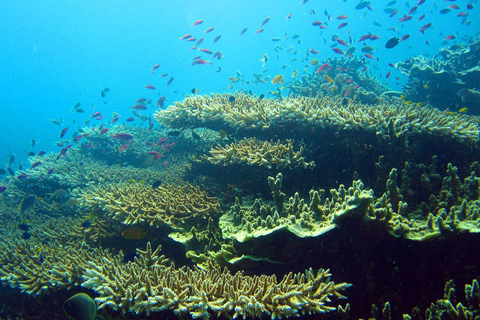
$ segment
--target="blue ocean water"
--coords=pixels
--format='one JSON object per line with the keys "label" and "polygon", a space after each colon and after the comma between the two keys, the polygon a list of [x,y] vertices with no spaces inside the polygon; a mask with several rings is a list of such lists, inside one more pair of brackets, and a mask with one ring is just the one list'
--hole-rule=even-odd
{"label": "blue ocean water", "polygon": [[[265,75],[273,77],[282,73],[288,83],[295,69],[300,74],[314,71],[308,60],[316,59],[322,61],[337,54],[332,51],[333,36],[337,35],[351,46],[358,47],[354,55],[363,56],[359,37],[369,33],[380,36],[378,40],[367,42],[376,48],[368,63],[370,72],[391,88],[398,90],[407,79],[395,69],[387,80],[384,76],[392,69],[387,65],[419,55],[431,56],[443,46],[446,35],[455,35],[456,39],[447,41],[449,45],[464,42],[478,34],[479,29],[474,17],[478,17],[477,1],[472,1],[473,9],[466,9],[467,1],[424,1],[412,15],[412,19],[403,23],[398,20],[417,4],[413,1],[398,1],[388,7],[386,1],[372,0],[369,7],[356,9],[357,1],[269,1],[92,1],[70,2],[52,0],[32,2],[24,1],[4,2],[0,14],[0,42],[2,46],[0,53],[0,102],[1,114],[0,163],[6,163],[10,154],[15,154],[17,164],[25,161],[27,151],[51,151],[60,150],[55,144],[62,129],[69,126],[68,137],[96,112],[102,112],[106,117],[89,125],[94,125],[111,119],[110,114],[117,111],[123,120],[131,116],[130,108],[138,98],[157,100],[161,95],[167,98],[166,105],[182,99],[195,88],[199,94],[250,90],[255,94],[267,94],[278,86],[271,83],[252,85],[253,74],[266,69]],[[191,48],[196,43],[178,39],[185,34],[205,40],[199,47],[222,52],[220,61]],[[392,49],[385,49],[386,41],[395,36],[400,38],[408,33],[411,37]],[[206,60],[212,60],[212,65],[190,65],[197,54]],[[457,3],[460,8],[441,15],[440,10]],[[245,78],[231,86],[229,78],[240,74]],[[74,104],[82,102],[83,114],[72,112]],[[312,26],[312,21],[320,20],[326,29]],[[393,8],[399,12],[392,17],[383,10]],[[433,24],[422,34],[418,30],[427,23]],[[266,54],[270,57],[264,68],[260,60]],[[106,86],[111,90],[102,99],[101,92]],[[149,72],[156,63],[161,66],[153,73]],[[154,85],[157,90],[147,90],[144,85]],[[61,125],[54,125],[50,119],[62,121]],[[201,25],[191,26],[199,19],[204,21]],[[347,22],[348,26],[338,29],[341,22]],[[167,87],[166,82],[174,76],[172,84]],[[37,140],[35,147],[31,148],[31,139]],[[347,15],[345,20],[336,19],[340,15]],[[282,39],[276,43],[270,40],[275,37]],[[144,113],[151,114],[156,110],[151,108]],[[308,49],[314,49],[319,54],[313,55]],[[239,35],[243,28],[248,28],[244,35]],[[219,35],[220,39],[213,45],[213,39]],[[215,29],[209,33],[203,33],[210,27]],[[268,17],[269,21],[261,27],[261,23]],[[265,29],[260,33],[254,33],[261,28]],[[458,16],[462,11],[468,14]],[[297,33],[300,37],[292,40]]]}

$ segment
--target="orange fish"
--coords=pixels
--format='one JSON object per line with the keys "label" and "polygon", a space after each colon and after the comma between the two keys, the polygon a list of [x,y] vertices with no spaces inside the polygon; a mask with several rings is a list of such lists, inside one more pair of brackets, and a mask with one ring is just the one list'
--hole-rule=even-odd
{"label": "orange fish", "polygon": [[128,147],[128,144],[126,144],[124,145],[117,150],[117,153],[120,153]]}
{"label": "orange fish", "polygon": [[212,27],[208,28],[204,33],[208,33],[214,30],[214,28]]}
{"label": "orange fish", "polygon": [[334,83],[334,80],[328,75],[324,75],[325,80],[330,83]]}
{"label": "orange fish", "polygon": [[340,20],[348,18],[348,16],[344,15],[340,15],[336,18]]}
{"label": "orange fish", "polygon": [[317,73],[319,73],[324,70],[325,70],[325,69],[328,65],[328,63],[323,63],[325,64],[321,65],[317,71]]}
{"label": "orange fish", "polygon": [[241,31],[240,36],[242,36],[247,30],[247,28],[245,28]]}
{"label": "orange fish", "polygon": [[138,227],[130,227],[126,229],[120,234],[126,239],[129,240],[139,240],[144,238],[147,236],[148,232]]}
{"label": "orange fish", "polygon": [[211,53],[213,52],[207,49],[199,49],[199,51],[209,54],[213,54]]}
{"label": "orange fish", "polygon": [[271,17],[268,17],[262,22],[261,27],[265,25],[265,24],[269,22],[270,18]]}
{"label": "orange fish", "polygon": [[203,23],[203,20],[199,20],[195,21],[192,25],[193,26],[199,25]]}
{"label": "orange fish", "polygon": [[157,88],[152,85],[147,85],[144,87],[151,90],[155,90]]}
{"label": "orange fish", "polygon": [[256,34],[260,33],[264,31],[264,29],[260,29],[255,32]]}
{"label": "orange fish", "polygon": [[182,40],[187,39],[192,37],[192,35],[190,34],[186,34],[180,38]]}
{"label": "orange fish", "polygon": [[159,64],[157,64],[151,69],[151,73],[155,72],[153,71],[156,70],[159,66]]}
{"label": "orange fish", "polygon": [[344,22],[345,23],[341,23],[337,28],[338,29],[342,28],[348,25],[348,23]]}
{"label": "orange fish", "polygon": [[275,76],[271,82],[273,84],[277,84],[279,81],[282,85],[284,83],[284,79],[283,75],[279,75]]}

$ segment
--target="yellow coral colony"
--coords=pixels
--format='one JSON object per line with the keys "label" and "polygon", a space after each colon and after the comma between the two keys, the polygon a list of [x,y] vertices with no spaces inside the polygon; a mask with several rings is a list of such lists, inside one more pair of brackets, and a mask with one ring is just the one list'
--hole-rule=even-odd
{"label": "yellow coral colony", "polygon": [[472,121],[467,115],[451,115],[433,108],[421,107],[413,105],[390,105],[384,104],[366,105],[352,101],[346,106],[342,106],[341,100],[327,97],[320,98],[288,97],[280,101],[272,99],[258,99],[257,97],[241,93],[236,95],[235,103],[229,103],[229,94],[217,94],[189,97],[180,102],[176,102],[167,109],[156,112],[155,118],[160,124],[170,127],[207,127],[213,129],[232,129],[238,131],[268,131],[277,128],[287,127],[294,133],[302,133],[309,132],[313,128],[359,129],[376,132],[380,136],[396,135],[429,134],[439,136],[445,136],[461,142],[478,141],[480,125],[476,121]]}
{"label": "yellow coral colony", "polygon": [[306,162],[303,156],[303,145],[298,152],[293,152],[293,146],[290,140],[287,140],[285,144],[278,141],[275,143],[272,141],[260,141],[255,138],[243,139],[237,143],[230,144],[223,147],[220,145],[210,150],[211,156],[204,157],[211,163],[225,166],[235,164],[244,164],[262,166],[269,168],[275,167],[276,169],[283,168],[314,168],[315,162]]}
{"label": "yellow coral colony", "polygon": [[153,251],[149,242],[146,251],[137,250],[138,259],[123,265],[111,260],[105,260],[98,264],[90,263],[85,273],[83,286],[94,290],[101,296],[95,299],[99,304],[99,308],[110,307],[124,312],[149,313],[171,309],[180,317],[189,314],[194,318],[208,319],[212,313],[227,318],[256,318],[269,317],[279,319],[306,314],[323,313],[335,310],[337,308],[327,305],[331,297],[345,298],[340,292],[349,287],[347,283],[336,284],[330,280],[330,271],[321,269],[316,272],[310,269],[303,273],[288,273],[279,283],[275,276],[245,276],[242,271],[233,275],[226,269],[215,267],[210,270],[184,267],[177,269],[163,257],[159,255],[160,247]]}
{"label": "yellow coral colony", "polygon": [[216,198],[210,197],[198,187],[188,184],[181,186],[165,183],[161,186],[154,188],[149,185],[138,183],[108,183],[97,186],[93,186],[89,188],[78,190],[78,196],[80,201],[80,205],[94,210],[98,208],[102,209],[108,216],[125,224],[133,224],[146,223],[155,227],[166,225],[175,229],[179,228],[188,227],[183,223],[194,218],[199,217],[206,218],[218,210],[218,203]]}

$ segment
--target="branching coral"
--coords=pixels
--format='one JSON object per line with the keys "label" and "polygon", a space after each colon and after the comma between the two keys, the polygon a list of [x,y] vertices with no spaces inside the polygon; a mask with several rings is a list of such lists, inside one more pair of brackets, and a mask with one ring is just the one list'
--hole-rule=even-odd
{"label": "branching coral", "polygon": [[100,304],[99,308],[109,307],[139,314],[156,312],[166,310],[172,310],[179,316],[189,314],[194,318],[209,319],[212,313],[229,318],[261,318],[266,316],[276,319],[302,315],[329,312],[337,308],[327,305],[331,297],[345,298],[340,292],[351,286],[346,283],[336,284],[330,280],[330,271],[321,269],[316,273],[311,269],[302,274],[289,273],[279,283],[275,276],[245,276],[241,271],[233,275],[227,270],[217,267],[207,271],[185,267],[177,269],[159,254],[161,247],[153,251],[149,242],[146,251],[137,250],[138,256],[135,261],[122,265],[106,259],[99,264],[89,263],[82,286],[91,288],[101,295],[95,300]]}
{"label": "branching coral", "polygon": [[146,223],[152,226],[159,226],[166,225],[175,229],[188,228],[195,218],[204,219],[215,213],[218,209],[218,203],[215,197],[210,197],[198,187],[188,184],[181,186],[166,183],[156,188],[140,183],[109,183],[84,189],[77,190],[81,206],[94,210],[99,208],[104,211],[106,215],[125,224],[135,224]]}
{"label": "branching coral", "polygon": [[278,174],[275,180],[270,176],[270,184],[276,205],[263,204],[260,199],[256,199],[252,206],[241,206],[237,198],[234,206],[220,218],[219,224],[225,239],[233,238],[241,242],[267,235],[279,230],[285,229],[300,237],[315,237],[334,229],[336,224],[341,223],[343,218],[356,212],[363,213],[373,201],[373,192],[365,190],[361,181],[355,181],[352,187],[346,189],[342,184],[338,190],[330,190],[332,198],[324,198],[325,190],[316,191],[312,189],[309,194],[310,198],[308,202],[300,198],[298,193],[284,202],[279,189],[281,186],[282,174]]}
{"label": "branching coral", "polygon": [[[461,233],[465,232],[480,233],[480,194],[479,190],[480,178],[480,164],[476,162],[471,167],[471,174],[462,181],[457,174],[457,168],[449,163],[447,167],[446,174],[443,178],[443,182],[438,188],[432,185],[433,178],[437,178],[435,171],[429,174],[425,172],[420,175],[420,181],[409,181],[413,176],[411,165],[407,163],[402,178],[404,182],[400,188],[397,183],[398,179],[397,170],[393,168],[387,181],[387,189],[383,195],[375,200],[374,204],[367,213],[372,219],[382,220],[386,222],[390,233],[396,236],[401,236],[408,239],[422,241],[438,237],[447,232]],[[429,202],[421,201],[411,194],[412,190],[410,188],[412,183],[420,183],[425,190],[429,190]]]}
{"label": "branching coral", "polygon": [[281,101],[261,99],[243,94],[237,94],[234,103],[228,101],[229,95],[215,95],[201,96],[189,97],[181,102],[177,102],[166,110],[158,111],[155,115],[156,120],[163,125],[173,127],[207,127],[215,129],[233,129],[239,132],[266,132],[272,135],[280,129],[300,135],[316,130],[330,129],[363,130],[376,132],[379,137],[394,137],[426,134],[440,136],[459,141],[478,141],[479,124],[467,116],[461,115],[453,116],[432,108],[418,107],[414,105],[391,105],[381,104],[369,106],[351,101],[346,105],[342,105],[341,100],[325,97],[320,99],[316,98],[289,97]]}
{"label": "branching coral", "polygon": [[281,143],[280,140],[275,143],[272,141],[260,141],[255,138],[249,138],[224,146],[219,145],[215,148],[210,150],[211,156],[204,157],[210,162],[214,164],[220,164],[225,166],[235,164],[244,164],[262,166],[269,168],[276,167],[277,169],[282,168],[311,168],[315,166],[314,162],[306,162],[303,156],[303,145],[298,152],[293,152],[293,146],[290,140],[287,140],[286,143]]}
{"label": "branching coral", "polygon": [[47,244],[38,243],[34,244],[24,241],[11,241],[7,242],[0,242],[0,280],[7,282],[11,286],[19,289],[30,294],[43,294],[63,288],[72,288],[81,284],[87,262],[98,263],[103,259],[115,261],[111,253],[101,248],[91,248],[83,244],[74,244],[62,245],[54,241]]}

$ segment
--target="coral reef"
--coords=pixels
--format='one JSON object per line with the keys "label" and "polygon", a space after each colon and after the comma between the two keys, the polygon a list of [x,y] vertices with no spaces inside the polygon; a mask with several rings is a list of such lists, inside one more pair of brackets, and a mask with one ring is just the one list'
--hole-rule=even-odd
{"label": "coral reef", "polygon": [[[324,67],[324,70],[320,72],[313,72],[303,76],[292,83],[286,84],[290,94],[308,97],[326,96],[331,97],[338,96],[354,98],[364,104],[371,104],[389,102],[391,96],[383,94],[389,89],[368,72],[365,58],[360,59],[356,56],[348,55],[341,58],[329,58],[321,63]],[[355,47],[351,47],[350,50],[355,50]],[[359,71],[360,68],[364,71]]]}
{"label": "coral reef", "polygon": [[0,242],[0,279],[8,283],[11,287],[18,288],[22,291],[34,295],[45,294],[56,290],[78,286],[82,283],[82,276],[87,266],[87,262],[98,263],[104,259],[108,260],[113,259],[112,254],[107,250],[100,248],[91,248],[83,243],[62,245],[60,243],[53,241],[47,244],[37,243],[33,244],[25,241]]}
{"label": "coral reef", "polygon": [[94,299],[100,304],[99,308],[109,307],[139,314],[156,312],[171,309],[179,316],[189,314],[194,318],[209,319],[214,314],[228,318],[261,318],[266,316],[277,319],[306,314],[324,313],[337,309],[327,304],[331,297],[344,298],[341,292],[351,285],[345,283],[335,284],[330,278],[329,270],[320,269],[316,273],[311,269],[302,274],[289,273],[279,283],[275,276],[246,276],[240,272],[233,275],[226,269],[214,268],[208,271],[185,267],[177,269],[160,255],[161,246],[153,252],[149,242],[145,251],[137,250],[138,256],[134,261],[123,265],[111,260],[105,260],[99,264],[90,263],[85,272],[83,287],[91,288],[101,295]]}
{"label": "coral reef", "polygon": [[235,238],[238,242],[242,242],[268,235],[276,231],[285,229],[299,237],[316,237],[333,229],[346,216],[359,212],[363,213],[373,201],[372,191],[363,190],[363,184],[359,181],[355,181],[352,187],[346,189],[342,184],[338,190],[330,190],[332,198],[325,198],[325,190],[316,191],[312,189],[309,194],[310,198],[308,202],[300,198],[298,193],[284,202],[285,195],[281,193],[282,174],[278,173],[276,179],[270,176],[269,180],[275,205],[262,204],[261,199],[256,199],[252,206],[242,206],[237,198],[234,206],[220,218],[219,225],[222,230],[222,234],[225,239]]}
{"label": "coral reef", "polygon": [[155,119],[162,125],[173,127],[207,127],[214,129],[235,130],[237,134],[246,133],[271,133],[281,131],[288,132],[292,136],[310,133],[312,130],[337,129],[372,131],[381,137],[394,138],[399,136],[426,135],[434,135],[463,142],[478,141],[479,124],[466,116],[461,115],[455,116],[431,108],[419,107],[412,105],[391,105],[381,104],[369,106],[351,101],[345,106],[339,100],[326,97],[322,98],[286,98],[281,101],[261,99],[243,94],[237,94],[234,103],[228,101],[229,95],[215,95],[201,96],[189,97],[165,110],[158,111],[155,115]]}
{"label": "coral reef", "polygon": [[287,140],[286,143],[281,143],[279,139],[275,144],[273,141],[260,141],[255,138],[243,139],[237,143],[233,143],[223,146],[219,145],[214,149],[209,150],[211,155],[203,157],[211,163],[223,165],[242,164],[261,166],[269,168],[275,167],[276,169],[285,168],[300,168],[307,169],[315,166],[315,162],[306,162],[303,156],[304,149],[302,145],[297,153],[293,151],[293,146],[290,140]]}
{"label": "coral reef", "polygon": [[480,37],[476,40],[464,45],[458,45],[443,48],[431,58],[420,57],[413,57],[404,62],[397,63],[396,66],[400,71],[409,76],[408,83],[404,86],[405,99],[416,102],[427,102],[431,105],[442,110],[448,109],[451,111],[457,111],[463,108],[471,108],[470,113],[479,114],[479,110],[475,107],[480,103],[480,94],[478,86],[480,79],[480,68],[477,66],[480,61]]}
{"label": "coral reef", "polygon": [[156,188],[146,184],[140,183],[109,183],[82,189],[77,189],[80,205],[91,210],[100,209],[110,218],[117,220],[125,224],[139,224],[143,223],[157,227],[166,225],[174,229],[189,228],[195,218],[204,220],[218,211],[218,203],[215,197],[210,197],[198,187],[189,184],[182,186],[166,183]]}
{"label": "coral reef", "polygon": [[[457,174],[457,168],[448,163],[445,176],[441,178],[435,171],[428,173],[425,167],[417,169],[421,172],[416,174],[407,162],[403,173],[403,183],[399,188],[397,170],[393,168],[390,173],[385,193],[374,202],[373,209],[367,212],[370,218],[387,222],[389,231],[393,236],[400,236],[413,240],[423,241],[439,237],[448,233],[462,233],[466,232],[475,233],[480,233],[480,195],[478,188],[480,179],[479,175],[480,171],[479,162],[471,164],[471,174],[462,181]],[[419,182],[428,193],[428,201],[422,200],[422,195],[414,195],[411,186]],[[434,167],[436,158],[434,157],[432,167]],[[415,178],[421,181],[411,181]],[[441,180],[441,184],[434,180]]]}

